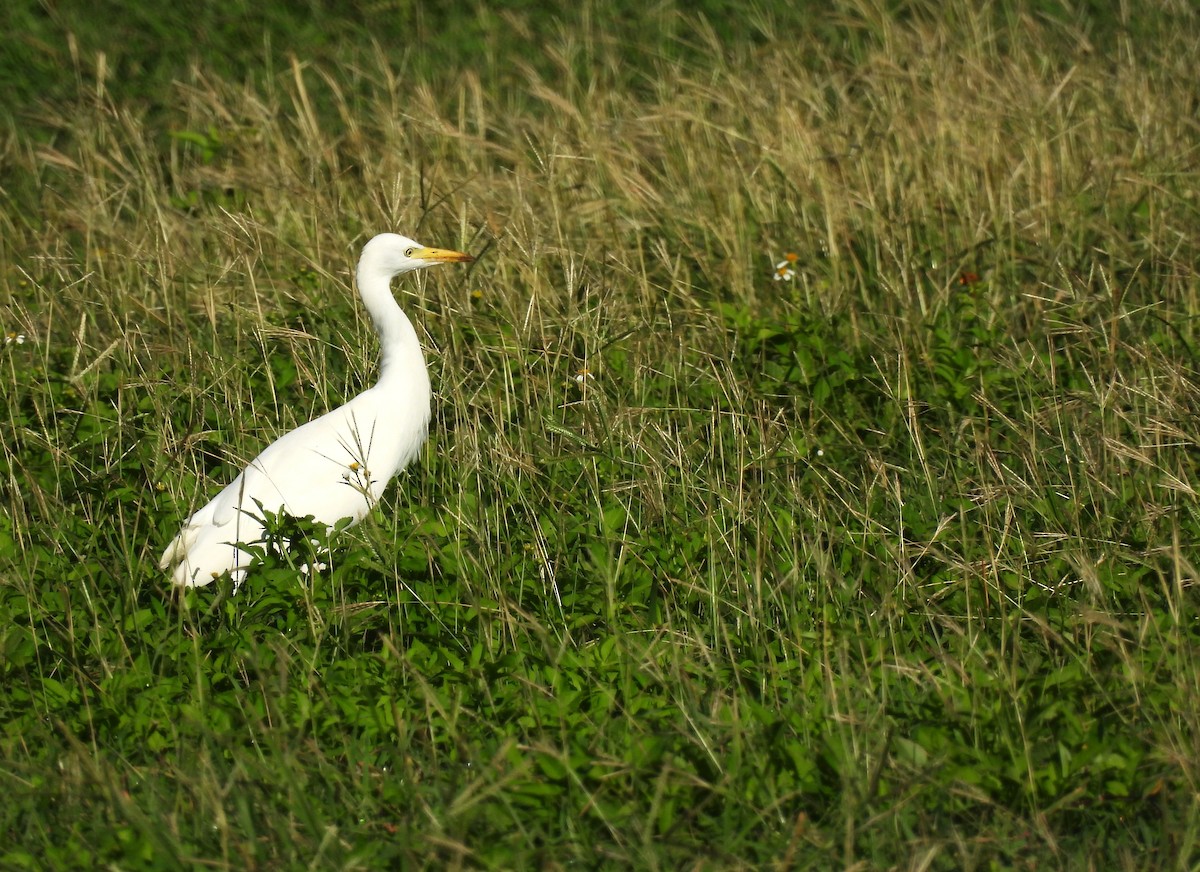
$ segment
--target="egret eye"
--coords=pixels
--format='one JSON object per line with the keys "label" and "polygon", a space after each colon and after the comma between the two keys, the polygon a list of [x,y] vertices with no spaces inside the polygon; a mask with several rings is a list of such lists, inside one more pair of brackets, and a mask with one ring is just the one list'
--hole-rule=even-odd
{"label": "egret eye", "polygon": [[410,257],[411,258],[414,254],[416,249],[411,247],[406,249],[404,253],[406,257]]}

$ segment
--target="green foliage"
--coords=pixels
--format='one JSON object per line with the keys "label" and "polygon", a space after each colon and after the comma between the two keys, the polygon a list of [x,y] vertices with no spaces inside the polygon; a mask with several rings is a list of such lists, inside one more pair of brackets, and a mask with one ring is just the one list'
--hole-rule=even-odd
{"label": "green foliage", "polygon": [[[542,7],[210,6],[88,15],[68,4],[7,6],[14,123],[0,171],[0,497],[0,835],[3,868],[444,868],[1190,868],[1197,864],[1200,604],[1196,579],[1197,274],[1194,141],[1196,21],[1165,9],[1126,22],[1065,7],[839,3],[834,17],[796,7],[747,11],[716,0],[695,14],[660,5],[614,15],[589,5],[549,16]],[[372,378],[374,336],[348,281],[364,238],[386,228],[473,251],[478,263],[396,286],[425,343],[436,395],[429,447],[361,527],[328,533],[304,520],[273,516],[246,581],[172,591],[155,563],[182,520],[273,438],[356,393]]]}

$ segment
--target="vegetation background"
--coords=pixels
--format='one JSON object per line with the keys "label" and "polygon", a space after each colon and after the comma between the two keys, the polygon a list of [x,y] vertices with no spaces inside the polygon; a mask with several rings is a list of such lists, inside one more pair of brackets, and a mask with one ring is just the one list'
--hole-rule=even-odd
{"label": "vegetation background", "polygon": [[[332,868],[1193,869],[1200,861],[1200,595],[1197,588],[1200,257],[1200,18],[1192,4],[839,0],[829,3],[481,3],[8,0],[0,11],[0,432],[0,866],[7,868]],[[396,289],[423,336],[437,396],[430,445],[369,522],[338,536],[328,571],[306,582],[275,549],[236,597],[225,583],[182,595],[153,566],[180,521],[271,439],[360,390],[373,376],[375,341],[349,280],[361,244],[384,229],[479,255],[471,270],[442,270]],[[276,536],[302,541],[303,523],[283,522]]]}

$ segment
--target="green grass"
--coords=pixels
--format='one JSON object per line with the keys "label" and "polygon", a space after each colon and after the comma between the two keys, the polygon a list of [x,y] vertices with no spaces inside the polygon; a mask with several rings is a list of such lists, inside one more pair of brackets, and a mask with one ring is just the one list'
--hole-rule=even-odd
{"label": "green grass", "polygon": [[[80,19],[78,65],[30,62],[0,144],[0,329],[26,338],[0,347],[0,866],[7,868],[336,868],[1193,869],[1200,860],[1200,597],[1197,593],[1200,233],[1195,14],[1166,3],[1129,21],[1029,7],[845,3],[806,20],[713,4],[705,20],[658,6],[620,20],[591,6],[570,19],[474,10],[468,39],[403,50],[314,4],[312,31],[292,29],[294,60],[235,30],[238,53],[211,62],[116,41],[100,67],[107,23]],[[271,439],[354,394],[373,378],[376,341],[349,280],[361,244],[384,229],[479,254],[479,262],[396,285],[424,341],[436,395],[429,447],[366,523],[335,536],[329,570],[308,583],[295,570],[305,554],[269,552],[241,590],[172,591],[154,561],[183,520]],[[305,541],[303,521],[279,519],[279,541]],[[182,45],[184,25],[166,16],[159,45]],[[771,280],[786,251],[797,254],[792,281]],[[31,24],[21,45],[59,46]]]}

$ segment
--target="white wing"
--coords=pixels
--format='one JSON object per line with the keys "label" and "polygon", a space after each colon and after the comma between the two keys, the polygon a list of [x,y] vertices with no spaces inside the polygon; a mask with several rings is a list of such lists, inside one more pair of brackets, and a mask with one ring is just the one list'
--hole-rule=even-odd
{"label": "white wing", "polygon": [[284,435],[255,458],[240,475],[187,521],[179,535],[169,544],[160,561],[162,569],[171,569],[176,584],[205,585],[227,570],[240,583],[251,556],[235,545],[263,541],[262,510],[302,517],[312,516],[330,528],[347,517],[355,524],[375,505],[389,480],[415,456],[427,433],[428,411],[406,420],[397,420],[397,411],[405,406],[371,388],[343,406]]}

